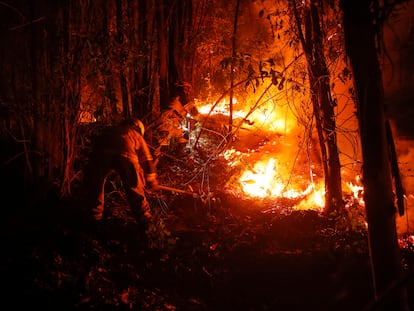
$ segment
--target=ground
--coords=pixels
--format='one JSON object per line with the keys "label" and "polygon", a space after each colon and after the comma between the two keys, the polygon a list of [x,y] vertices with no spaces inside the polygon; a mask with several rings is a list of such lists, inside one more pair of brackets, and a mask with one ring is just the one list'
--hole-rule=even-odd
{"label": "ground", "polygon": [[[139,225],[133,219],[116,175],[107,183],[106,208],[110,211],[108,219],[100,223],[87,221],[83,207],[82,192],[73,191],[71,196],[62,198],[46,186],[38,185],[35,191],[19,196],[12,189],[18,189],[11,178],[2,188],[3,210],[1,229],[1,249],[2,302],[6,309],[78,310],[206,310],[210,311],[231,310],[261,311],[270,310],[375,310],[378,305],[374,301],[366,228],[356,215],[350,218],[340,216],[329,217],[319,210],[294,210],[292,201],[284,200],[250,199],[224,190],[226,164],[211,161],[209,174],[195,179],[209,182],[211,192],[200,196],[167,191],[147,192],[157,223],[149,231],[150,243],[144,243]],[[178,162],[169,156],[158,164],[160,182],[167,185],[171,180],[177,185],[194,173],[191,168],[196,166],[195,159]],[[406,274],[411,276],[414,269],[414,249],[412,239],[401,239],[402,264]],[[410,281],[408,289],[412,292],[414,284]],[[410,303],[414,307],[413,294]]]}
{"label": "ground", "polygon": [[[3,303],[15,309],[36,307],[48,310],[250,310],[374,310],[372,280],[370,270],[366,231],[362,228],[350,229],[316,211],[296,211],[290,208],[288,202],[252,201],[220,193],[214,195],[214,202],[209,204],[189,195],[174,193],[149,193],[149,198],[159,221],[149,247],[144,247],[139,234],[139,227],[129,215],[129,209],[121,191],[112,190],[107,196],[107,204],[111,209],[111,217],[100,225],[86,221],[77,198],[61,199],[51,196],[43,197],[31,206],[10,214],[2,228],[2,257]],[[403,253],[404,266],[407,272],[413,269],[413,252],[408,246]]]}

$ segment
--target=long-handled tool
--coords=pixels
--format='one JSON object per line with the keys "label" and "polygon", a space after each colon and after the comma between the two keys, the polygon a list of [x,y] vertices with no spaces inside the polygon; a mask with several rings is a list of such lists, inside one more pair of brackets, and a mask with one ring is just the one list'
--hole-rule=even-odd
{"label": "long-handled tool", "polygon": [[194,198],[198,199],[199,197],[200,199],[200,195],[196,193],[189,191],[184,190],[171,187],[163,185],[158,185],[158,189],[162,190],[166,190],[172,192],[185,194],[190,195]]}

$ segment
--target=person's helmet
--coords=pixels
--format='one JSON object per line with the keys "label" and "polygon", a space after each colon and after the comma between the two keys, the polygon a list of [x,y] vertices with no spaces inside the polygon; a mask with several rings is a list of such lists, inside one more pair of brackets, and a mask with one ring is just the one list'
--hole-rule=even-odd
{"label": "person's helmet", "polygon": [[137,131],[144,137],[145,129],[144,125],[140,119],[136,118],[129,118],[124,120],[120,123],[121,126],[125,126],[129,128],[132,128]]}
{"label": "person's helmet", "polygon": [[142,136],[144,136],[145,130],[144,124],[143,124],[141,120],[137,119],[135,119],[134,122],[134,126],[138,128]]}

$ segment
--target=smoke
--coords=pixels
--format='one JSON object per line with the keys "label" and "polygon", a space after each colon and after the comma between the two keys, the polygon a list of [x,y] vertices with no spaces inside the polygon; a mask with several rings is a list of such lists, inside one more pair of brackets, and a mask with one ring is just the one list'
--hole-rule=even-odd
{"label": "smoke", "polygon": [[404,216],[397,216],[397,229],[399,234],[412,233],[414,229],[414,161],[413,163],[414,155],[414,140],[410,139],[405,139],[397,138],[396,144],[398,159],[399,166],[406,195],[405,204],[406,202],[406,210]]}
{"label": "smoke", "polygon": [[413,161],[414,157],[414,110],[412,105],[414,98],[413,90],[414,76],[414,64],[412,56],[414,51],[414,29],[412,25],[414,17],[414,2],[410,1],[402,4],[388,20],[383,29],[384,39],[384,48],[382,58],[382,67],[385,96],[388,116],[391,118],[398,158],[399,166],[406,195],[406,213],[402,216],[397,216],[397,229],[399,234],[412,233],[414,229],[414,165]]}

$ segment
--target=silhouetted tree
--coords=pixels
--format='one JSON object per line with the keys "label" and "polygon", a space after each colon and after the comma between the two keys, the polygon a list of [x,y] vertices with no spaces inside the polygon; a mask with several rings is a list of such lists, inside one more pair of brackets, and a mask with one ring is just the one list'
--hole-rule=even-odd
{"label": "silhouetted tree", "polygon": [[[384,295],[398,282],[402,275],[402,268],[395,220],[396,210],[392,179],[392,160],[390,148],[393,143],[387,131],[387,118],[384,103],[384,93],[380,66],[378,59],[377,43],[381,42],[380,31],[382,14],[377,10],[373,10],[373,7],[379,10],[379,2],[370,0],[347,0],[340,3],[344,13],[343,20],[345,36],[346,51],[352,66],[356,91],[357,108],[362,147],[364,198],[367,216],[371,265],[376,299]],[[382,306],[384,310],[408,310],[404,289],[397,288],[389,294]],[[382,7],[383,12],[390,9],[390,7]]]}
{"label": "silhouetted tree", "polygon": [[325,208],[327,213],[339,212],[343,209],[341,171],[336,135],[335,108],[336,104],[331,95],[330,82],[330,73],[327,67],[326,59],[324,53],[324,41],[326,37],[321,16],[324,15],[323,1],[315,0],[303,3],[298,7],[296,0],[290,0],[290,7],[292,8],[299,39],[306,56],[313,109],[322,157],[322,166],[324,171],[325,181]]}

